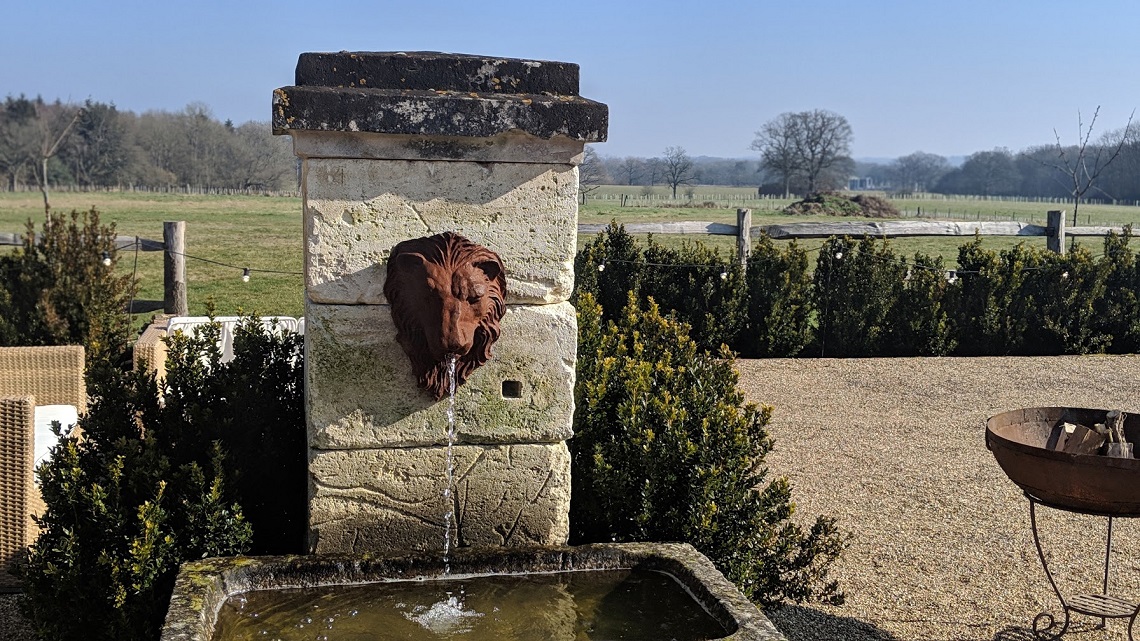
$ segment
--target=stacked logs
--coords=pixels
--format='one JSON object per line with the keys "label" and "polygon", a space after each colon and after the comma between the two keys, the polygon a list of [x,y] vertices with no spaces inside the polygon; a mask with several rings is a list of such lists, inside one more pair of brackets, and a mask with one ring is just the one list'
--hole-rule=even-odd
{"label": "stacked logs", "polygon": [[1050,449],[1073,454],[1091,454],[1121,458],[1133,458],[1133,444],[1126,440],[1124,431],[1125,413],[1120,410],[1111,410],[1106,413],[1105,422],[1095,423],[1091,427],[1071,422],[1062,422]]}

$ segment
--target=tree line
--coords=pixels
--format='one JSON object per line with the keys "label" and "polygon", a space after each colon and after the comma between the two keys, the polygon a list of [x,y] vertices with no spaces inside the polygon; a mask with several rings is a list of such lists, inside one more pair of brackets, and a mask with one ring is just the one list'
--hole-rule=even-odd
{"label": "tree line", "polygon": [[0,188],[8,190],[38,188],[47,195],[48,188],[61,185],[87,187],[140,187],[159,188],[189,185],[200,188],[279,190],[296,188],[296,165],[288,137],[273,137],[268,122],[249,121],[238,125],[229,120],[219,121],[204,103],[192,103],[180,112],[149,111],[138,114],[118,109],[114,104],[88,100],[80,104],[9,95],[0,107]]}
{"label": "tree line", "polygon": [[1054,132],[1054,143],[1034,146],[1016,153],[1005,148],[977,151],[956,167],[946,157],[920,150],[885,163],[856,162],[851,156],[853,129],[843,116],[823,109],[784,113],[764,124],[756,133],[750,148],[761,153],[759,160],[692,158],[680,147],[668,147],[659,158],[629,157],[598,159],[606,182],[649,189],[654,185],[671,186],[675,198],[678,185],[756,186],[762,194],[807,194],[846,188],[854,177],[870,188],[898,193],[921,192],[967,195],[1067,198],[1074,201],[1074,212],[1082,199],[1140,200],[1140,125],[1134,125],[1130,117],[1124,127],[1095,135],[1099,107],[1087,122],[1078,112],[1078,138],[1067,142]]}
{"label": "tree line", "polygon": [[[1065,144],[1057,134],[1054,142],[1015,152],[1002,148],[977,152],[956,167],[945,157],[919,150],[886,163],[856,163],[850,155],[854,132],[845,117],[828,110],[783,113],[760,127],[750,145],[761,156],[757,160],[692,157],[680,146],[668,146],[659,157],[602,157],[588,146],[581,169],[583,197],[601,184],[638,186],[648,193],[655,185],[667,185],[676,199],[679,189],[691,198],[694,185],[751,186],[766,194],[805,194],[844,188],[857,176],[871,188],[903,193],[924,191],[948,194],[1069,198],[1078,206],[1081,199],[1140,200],[1140,129],[1131,123],[1093,138],[1098,110],[1088,123],[1078,119],[1078,140]],[[0,188],[8,190],[37,188],[44,192],[45,205],[51,186],[235,189],[284,190],[297,188],[297,166],[287,137],[272,136],[269,122],[250,121],[240,124],[218,120],[204,103],[192,103],[180,111],[124,112],[111,103],[88,100],[80,104],[9,95],[0,106]]]}

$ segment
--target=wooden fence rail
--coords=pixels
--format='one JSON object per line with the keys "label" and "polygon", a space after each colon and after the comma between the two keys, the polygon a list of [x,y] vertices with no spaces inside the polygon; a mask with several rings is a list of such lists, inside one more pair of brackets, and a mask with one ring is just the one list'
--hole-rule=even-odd
{"label": "wooden fence rail", "polygon": [[[635,234],[724,235],[736,237],[738,257],[742,265],[746,264],[752,239],[764,233],[774,239],[815,239],[836,236],[891,238],[905,237],[988,236],[1046,237],[1049,250],[1062,254],[1065,252],[1065,238],[1071,236],[1102,237],[1110,233],[1122,233],[1124,228],[1103,226],[1065,227],[1065,211],[1049,211],[1047,226],[1016,222],[961,222],[901,220],[897,221],[858,221],[794,223],[751,226],[751,209],[737,209],[737,224],[691,221],[624,224],[625,231]],[[185,221],[165,222],[162,241],[122,235],[116,237],[116,246],[133,248],[136,242],[140,251],[164,251],[164,301],[154,303],[168,314],[186,315],[188,309],[185,264]],[[0,232],[0,245],[23,245],[24,234]],[[578,234],[597,234],[605,231],[609,224],[578,224]]]}
{"label": "wooden fence rail", "polygon": [[[164,251],[165,245],[163,241],[140,238],[133,236],[117,235],[115,239],[116,246],[133,246],[137,239],[139,243],[140,251],[148,252],[157,251]],[[18,233],[0,232],[0,246],[22,246],[24,243],[25,233]],[[35,240],[37,242],[41,239],[42,234],[37,233]]]}
{"label": "wooden fence rail", "polygon": [[[164,251],[164,301],[146,301],[136,300],[131,312],[138,313],[163,309],[165,313],[185,316],[188,312],[187,293],[185,271],[185,220],[177,222],[164,222],[163,241],[147,239],[135,236],[118,235],[114,238],[116,247],[134,249],[137,243],[138,250],[145,252]],[[19,233],[0,232],[0,246],[23,246],[25,234]],[[36,234],[36,243],[41,239],[42,234]]]}
{"label": "wooden fence rail", "polygon": [[[697,221],[624,224],[625,231],[632,234],[728,235],[737,237],[737,247],[749,247],[751,238],[766,234],[774,239],[815,239],[836,236],[891,238],[908,237],[973,236],[977,234],[985,236],[1047,237],[1049,250],[1063,254],[1065,251],[1065,238],[1073,236],[1090,237],[1103,237],[1111,232],[1122,233],[1123,227],[1095,226],[1065,227],[1065,211],[1049,211],[1047,226],[1016,222],[879,221],[810,222],[751,226]],[[597,234],[608,228],[609,224],[579,224],[578,234]],[[739,209],[738,220],[747,219],[750,215],[749,210]]]}

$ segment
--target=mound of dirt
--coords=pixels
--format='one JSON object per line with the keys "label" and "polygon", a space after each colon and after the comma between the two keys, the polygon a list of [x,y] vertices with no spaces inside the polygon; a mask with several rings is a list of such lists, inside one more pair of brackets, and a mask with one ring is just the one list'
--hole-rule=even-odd
{"label": "mound of dirt", "polygon": [[862,208],[863,216],[875,218],[896,218],[900,216],[900,212],[887,200],[878,196],[870,195],[860,194],[853,197],[851,200]]}
{"label": "mound of dirt", "polygon": [[898,210],[886,200],[880,197],[861,194],[851,197],[833,192],[826,192],[809,196],[788,206],[783,212],[794,215],[806,215],[851,216],[877,218],[894,218],[899,216]]}

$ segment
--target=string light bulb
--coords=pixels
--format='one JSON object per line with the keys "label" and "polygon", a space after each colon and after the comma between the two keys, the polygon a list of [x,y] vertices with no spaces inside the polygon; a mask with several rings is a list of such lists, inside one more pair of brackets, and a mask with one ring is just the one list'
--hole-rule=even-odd
{"label": "string light bulb", "polygon": [[606,265],[604,261],[603,262],[599,264],[597,268],[599,272],[604,272],[606,267]]}
{"label": "string light bulb", "polygon": [[835,259],[837,260],[841,260],[843,257],[843,252],[836,252],[835,255]]}
{"label": "string light bulb", "polygon": [[727,271],[721,271],[720,276],[721,280],[727,280],[728,276],[728,275]]}
{"label": "string light bulb", "polygon": [[111,256],[108,251],[102,251],[102,264],[107,267],[111,266],[112,262]]}
{"label": "string light bulb", "polygon": [[242,280],[243,282],[248,283],[250,279],[251,269],[247,267],[243,269]]}

